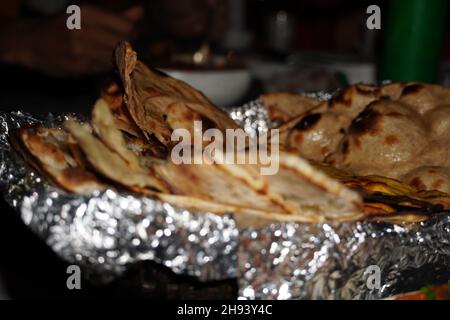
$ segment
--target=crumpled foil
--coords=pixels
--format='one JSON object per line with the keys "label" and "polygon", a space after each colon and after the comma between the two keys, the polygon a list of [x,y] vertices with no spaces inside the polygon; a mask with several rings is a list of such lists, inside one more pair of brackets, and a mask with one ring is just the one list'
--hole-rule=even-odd
{"label": "crumpled foil", "polygon": [[271,128],[271,123],[266,109],[262,106],[262,102],[258,99],[250,102],[242,106],[234,107],[230,110],[226,110],[229,114],[232,119],[248,134],[253,137],[266,132]]}
{"label": "crumpled foil", "polygon": [[[205,281],[238,277],[240,299],[380,299],[397,293],[414,290],[428,284],[446,282],[450,277],[450,216],[437,214],[431,221],[406,226],[372,222],[310,224],[306,223],[274,223],[261,228],[238,229],[232,215],[218,216],[208,213],[189,212],[152,199],[117,193],[111,190],[88,197],[70,194],[49,185],[25,165],[9,147],[8,132],[24,124],[39,121],[28,115],[19,113],[0,114],[0,184],[7,202],[19,211],[24,222],[47,242],[50,247],[64,259],[89,269],[107,279],[120,275],[133,263],[143,260],[152,260],[168,267],[177,273],[196,276]],[[261,102],[257,100],[245,105],[228,110],[231,117],[249,133],[254,135],[265,132],[273,126]],[[379,285],[371,286],[369,267],[379,269]],[[44,120],[45,125],[58,126],[61,118],[48,116]],[[314,97],[326,99],[330,96],[320,94]]]}
{"label": "crumpled foil", "polygon": [[[372,222],[364,222],[329,224],[308,224],[294,223],[272,224],[258,230],[249,229],[242,232],[240,241],[239,256],[240,281],[240,299],[378,299],[388,297],[394,294],[414,290],[430,284],[445,283],[450,279],[450,216],[442,215],[423,223],[406,226]],[[373,279],[377,279],[373,268],[379,271],[379,285],[374,285]]]}

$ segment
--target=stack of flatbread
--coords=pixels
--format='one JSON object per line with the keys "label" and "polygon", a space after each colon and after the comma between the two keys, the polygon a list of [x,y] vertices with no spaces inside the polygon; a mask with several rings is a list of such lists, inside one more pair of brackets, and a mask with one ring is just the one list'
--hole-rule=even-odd
{"label": "stack of flatbread", "polygon": [[[183,82],[170,77],[148,67],[138,60],[136,54],[128,43],[124,42],[119,45],[115,53],[116,64],[122,83],[112,85],[102,92],[101,97],[94,106],[90,123],[82,123],[73,118],[65,121],[63,128],[57,129],[34,126],[21,128],[12,139],[17,150],[30,165],[66,191],[90,195],[93,191],[109,189],[131,192],[155,198],[183,208],[220,214],[235,213],[239,220],[255,224],[266,220],[309,222],[336,221],[351,221],[372,217],[389,220],[418,221],[427,217],[429,213],[444,208],[446,198],[442,194],[420,194],[414,189],[390,179],[362,178],[320,163],[310,162],[300,157],[297,153],[282,151],[271,160],[276,161],[279,169],[275,175],[261,176],[259,164],[229,164],[218,162],[195,164],[175,164],[170,157],[170,151],[174,146],[170,136],[174,129],[185,129],[194,134],[194,121],[202,121],[204,129],[214,128],[223,132],[227,129],[238,129],[238,125],[201,93]],[[274,116],[288,124],[293,112],[307,112],[312,108],[320,108],[316,101],[300,96],[291,95],[285,99],[280,99]],[[304,110],[294,110],[291,104],[304,105]],[[264,100],[273,104],[277,99],[272,96]]]}
{"label": "stack of flatbread", "polygon": [[394,178],[420,190],[436,190],[450,194],[450,150],[450,89],[442,86],[417,83],[393,83],[378,86],[358,84],[342,89],[331,101],[320,101],[294,94],[279,93],[262,95],[261,99],[268,110],[272,120],[280,125],[281,135],[281,143],[287,148],[307,159],[327,163],[341,169],[359,175],[378,175]]}

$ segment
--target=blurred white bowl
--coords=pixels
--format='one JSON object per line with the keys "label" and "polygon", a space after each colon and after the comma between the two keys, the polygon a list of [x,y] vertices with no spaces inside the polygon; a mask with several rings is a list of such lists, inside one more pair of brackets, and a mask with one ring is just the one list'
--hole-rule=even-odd
{"label": "blurred white bowl", "polygon": [[162,69],[162,71],[175,78],[184,81],[193,87],[203,92],[212,102],[221,107],[227,107],[232,106],[244,98],[250,87],[251,81],[251,76],[249,70],[245,69],[206,70],[182,70]]}

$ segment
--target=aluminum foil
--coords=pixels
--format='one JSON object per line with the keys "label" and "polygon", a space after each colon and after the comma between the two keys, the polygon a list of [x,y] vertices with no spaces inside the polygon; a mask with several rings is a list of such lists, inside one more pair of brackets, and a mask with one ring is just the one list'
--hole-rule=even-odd
{"label": "aluminum foil", "polygon": [[249,134],[253,137],[266,132],[270,129],[272,125],[269,118],[267,111],[263,106],[261,100],[258,99],[242,106],[232,108],[231,110],[227,110],[230,116],[239,126],[243,128],[245,132]]}
{"label": "aluminum foil", "polygon": [[[153,260],[168,267],[177,273],[193,275],[204,281],[238,277],[240,299],[376,299],[415,289],[428,284],[448,281],[450,277],[450,217],[444,214],[435,216],[431,221],[407,226],[370,222],[311,224],[291,223],[271,224],[261,228],[238,229],[232,215],[224,216],[186,211],[151,199],[116,193],[110,190],[88,198],[66,193],[49,185],[25,166],[10,149],[7,137],[9,130],[24,124],[38,121],[24,113],[0,114],[1,127],[0,132],[0,182],[8,202],[21,213],[23,221],[46,241],[49,246],[63,258],[89,269],[107,279],[119,275],[136,261]],[[243,106],[229,109],[230,116],[248,132],[255,135],[266,131],[273,126],[260,101],[256,100]],[[369,285],[370,267],[379,269],[379,286]],[[45,120],[45,125],[58,125],[61,119],[49,116]],[[329,95],[319,93],[318,98],[328,99]]]}
{"label": "aluminum foil", "polygon": [[269,225],[259,230],[245,230],[241,235],[241,243],[239,251],[240,275],[240,299],[378,299],[388,297],[394,294],[418,289],[431,283],[446,283],[450,277],[450,217],[442,214],[427,222],[406,227],[381,223],[362,223],[318,224],[318,225],[290,223]]}

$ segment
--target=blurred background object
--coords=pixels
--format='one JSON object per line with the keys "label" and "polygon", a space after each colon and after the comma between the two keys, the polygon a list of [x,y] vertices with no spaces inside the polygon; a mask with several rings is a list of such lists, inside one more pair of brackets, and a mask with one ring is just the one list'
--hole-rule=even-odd
{"label": "blurred background object", "polygon": [[438,79],[438,71],[445,29],[447,10],[447,0],[422,1],[420,0],[392,0],[390,4],[390,10],[383,55],[383,62],[381,70],[381,79],[388,79],[394,81],[407,81],[436,82]]}
{"label": "blurred background object", "polygon": [[[177,69],[170,68],[162,70],[171,76],[186,82],[196,88],[200,88],[203,93],[214,103],[217,105],[225,107],[232,106],[243,102],[242,99],[247,93],[251,84],[251,74],[249,70],[243,67],[227,68],[212,68],[200,69]],[[219,59],[222,57],[214,56]]]}
{"label": "blurred background object", "polygon": [[[388,0],[371,1],[341,0],[184,0],[113,0],[70,1],[66,0],[4,0],[0,5],[0,66],[5,84],[0,89],[0,105],[7,110],[20,108],[26,110],[87,112],[103,84],[111,79],[113,67],[112,51],[119,40],[130,40],[144,62],[158,68],[174,72],[209,95],[215,102],[224,107],[244,102],[254,98],[264,91],[282,90],[295,92],[321,90],[331,91],[349,83],[391,80],[422,80],[432,82],[448,83],[450,79],[446,60],[450,55],[450,39],[445,24],[448,9],[445,0],[438,0],[426,5],[424,1]],[[82,30],[68,30],[65,23],[68,16],[64,10],[70,3],[81,6]],[[366,24],[369,15],[367,9],[372,4],[380,7],[381,30],[370,30]]]}
{"label": "blurred background object", "polygon": [[287,53],[291,48],[295,25],[293,20],[293,16],[284,10],[280,10],[270,14],[267,19],[266,23],[268,47],[273,50],[277,52],[283,53]]}
{"label": "blurred background object", "polygon": [[252,34],[247,28],[247,5],[246,1],[238,0],[229,0],[229,12],[228,29],[223,40],[223,47],[229,50],[239,51],[243,51],[247,49],[251,46],[253,38]]}

